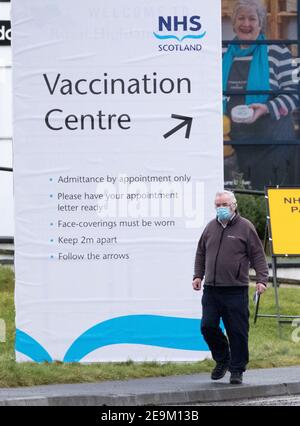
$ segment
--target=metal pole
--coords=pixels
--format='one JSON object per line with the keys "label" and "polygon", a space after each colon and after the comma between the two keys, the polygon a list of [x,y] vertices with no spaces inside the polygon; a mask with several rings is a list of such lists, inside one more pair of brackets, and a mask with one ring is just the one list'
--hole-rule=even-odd
{"label": "metal pole", "polygon": [[235,194],[248,195],[256,195],[263,196],[266,194],[263,191],[251,190],[238,189],[234,188],[227,187],[224,189],[234,192]]}
{"label": "metal pole", "polygon": [[[243,40],[243,44],[246,45],[274,45],[272,44],[281,45],[294,45],[298,43],[299,39],[267,39],[263,40]],[[234,45],[241,45],[240,40],[223,40],[222,43],[223,46]]]}
{"label": "metal pole", "polygon": [[[266,318],[277,318],[277,315],[271,314],[258,314],[257,317]],[[280,318],[298,319],[300,319],[300,316],[286,315],[280,315]]]}
{"label": "metal pole", "polygon": [[276,256],[272,255],[272,261],[273,281],[274,291],[275,297],[276,311],[276,315],[278,323],[279,337],[281,338],[282,336],[280,320],[280,314],[279,297],[278,293],[277,274],[277,260]]}
{"label": "metal pole", "polygon": [[266,219],[265,229],[264,236],[264,249],[265,253],[267,252],[268,238],[268,223]]}
{"label": "metal pole", "polygon": [[0,244],[14,244],[14,237],[4,236],[1,237],[0,235]]}

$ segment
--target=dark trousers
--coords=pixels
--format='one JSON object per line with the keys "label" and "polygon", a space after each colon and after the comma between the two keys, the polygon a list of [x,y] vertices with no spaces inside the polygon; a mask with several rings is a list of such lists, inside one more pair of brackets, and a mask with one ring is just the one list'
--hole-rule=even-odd
{"label": "dark trousers", "polygon": [[[248,287],[219,287],[205,286],[202,301],[203,312],[202,316],[201,329],[202,334],[212,353],[212,357],[217,363],[222,362],[230,361],[229,366],[230,372],[242,372],[246,370],[246,366],[249,360],[248,342],[249,324],[248,291]],[[220,327],[220,322],[221,318],[225,327],[227,336],[225,336]]]}

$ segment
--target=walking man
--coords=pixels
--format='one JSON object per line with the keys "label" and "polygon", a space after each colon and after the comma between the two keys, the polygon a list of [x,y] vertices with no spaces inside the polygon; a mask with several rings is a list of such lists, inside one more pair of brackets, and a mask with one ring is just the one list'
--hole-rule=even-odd
{"label": "walking man", "polygon": [[[204,279],[204,289],[202,301],[203,313],[201,327],[201,331],[212,353],[212,357],[216,361],[216,365],[211,374],[212,380],[218,380],[224,377],[229,368],[230,374],[230,384],[242,384],[243,373],[249,360],[248,342],[249,322],[248,296],[249,276],[249,266],[254,267],[256,274],[256,291],[261,295],[266,289],[268,278],[268,269],[262,244],[252,223],[241,216],[237,211],[237,204],[234,194],[229,191],[223,191],[216,194],[215,205],[217,218],[208,223],[200,239],[196,253],[193,283],[193,290],[200,291]],[[223,333],[220,327],[221,318],[225,327],[227,338]]]}

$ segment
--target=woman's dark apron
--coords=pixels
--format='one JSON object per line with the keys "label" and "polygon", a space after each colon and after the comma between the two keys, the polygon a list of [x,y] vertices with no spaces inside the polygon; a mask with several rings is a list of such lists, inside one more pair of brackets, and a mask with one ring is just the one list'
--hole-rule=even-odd
{"label": "woman's dark apron", "polygon": [[[237,169],[231,172],[225,169],[225,175],[238,173],[242,176],[242,180],[246,182],[250,182],[250,186],[254,189],[262,189],[268,185],[291,185],[300,184],[300,146],[286,143],[296,138],[292,115],[290,114],[277,120],[268,115],[262,117],[252,124],[239,124],[231,122],[231,127],[230,138],[236,154]],[[233,63],[228,82],[227,87],[227,91],[246,90],[251,61],[237,61]],[[227,113],[229,117],[233,107],[245,104],[245,96],[237,95],[231,96],[227,104]],[[281,140],[284,144],[279,144]]]}

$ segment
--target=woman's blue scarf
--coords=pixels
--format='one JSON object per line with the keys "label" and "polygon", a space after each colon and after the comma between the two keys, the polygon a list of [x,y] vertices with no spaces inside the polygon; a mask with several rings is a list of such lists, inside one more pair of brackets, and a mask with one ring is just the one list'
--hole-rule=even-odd
{"label": "woman's blue scarf", "polygon": [[[241,49],[239,45],[230,45],[223,58],[223,90],[227,91],[227,84],[233,62],[235,57],[240,57],[253,56],[250,67],[247,86],[247,90],[270,90],[270,75],[268,57],[268,50],[267,45],[253,45],[245,49]],[[250,95],[246,96],[246,105],[254,103],[265,103],[269,100],[269,95]],[[226,98],[223,102],[223,109],[225,114],[227,107],[227,102]],[[256,39],[259,40],[265,40],[263,33]]]}

